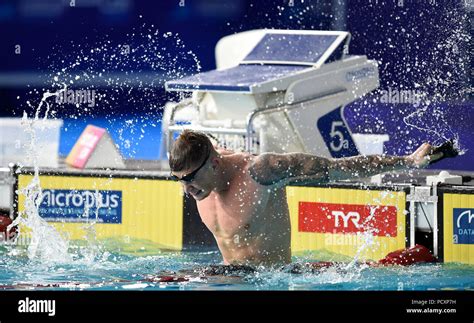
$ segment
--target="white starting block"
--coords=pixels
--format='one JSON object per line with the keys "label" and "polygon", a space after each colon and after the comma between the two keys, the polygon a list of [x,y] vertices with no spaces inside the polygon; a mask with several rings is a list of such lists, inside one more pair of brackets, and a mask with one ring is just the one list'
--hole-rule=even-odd
{"label": "white starting block", "polygon": [[[333,31],[266,30],[254,30],[225,37],[216,45],[216,57],[218,69],[167,82],[166,91],[192,92],[192,98],[173,104],[167,104],[163,121],[163,145],[166,149],[161,155],[168,153],[175,133],[187,128],[201,131],[215,135],[228,148],[246,150],[253,153],[272,152],[304,152],[326,157],[340,157],[358,155],[359,151],[343,116],[344,106],[379,87],[378,64],[364,56],[347,56],[350,37],[349,32]],[[196,111],[194,117],[188,118],[190,109]],[[180,111],[187,110],[186,114],[179,117]],[[179,125],[184,120],[187,124]]]}

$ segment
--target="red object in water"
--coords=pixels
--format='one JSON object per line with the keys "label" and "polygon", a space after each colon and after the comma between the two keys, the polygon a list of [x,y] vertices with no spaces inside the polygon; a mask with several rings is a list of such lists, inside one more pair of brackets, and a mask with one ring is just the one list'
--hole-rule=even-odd
{"label": "red object in water", "polygon": [[[364,263],[370,266],[381,266],[398,265],[407,266],[419,263],[432,262],[436,262],[436,258],[432,255],[429,249],[421,245],[417,244],[414,247],[402,249],[392,252],[388,254],[382,259],[377,262],[366,262]],[[318,270],[328,268],[334,266],[338,262],[322,261],[320,262],[316,262],[308,263],[309,267],[314,270]]]}
{"label": "red object in water", "polygon": [[8,216],[0,214],[0,241],[3,241],[14,238],[17,232],[17,231],[16,227],[11,228],[8,234],[7,232],[7,228],[12,222],[12,220]]}
{"label": "red object in water", "polygon": [[390,253],[385,257],[377,262],[377,264],[386,265],[402,265],[406,266],[411,265],[416,263],[431,262],[435,262],[436,258],[431,254],[430,250],[422,245],[416,244],[414,247],[398,250]]}

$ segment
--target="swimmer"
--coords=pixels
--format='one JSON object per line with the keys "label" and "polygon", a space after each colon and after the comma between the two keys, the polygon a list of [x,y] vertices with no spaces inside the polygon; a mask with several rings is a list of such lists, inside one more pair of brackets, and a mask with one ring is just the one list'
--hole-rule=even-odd
{"label": "swimmer", "polygon": [[359,156],[335,159],[325,158],[303,153],[288,153],[284,154],[266,153],[257,156],[247,153],[236,153],[214,147],[207,135],[196,131],[184,130],[171,147],[169,162],[172,178],[182,183],[185,193],[191,195],[197,202],[198,211],[203,222],[215,237],[225,265],[273,266],[291,263],[291,228],[285,186],[292,185],[327,183],[331,181],[372,176],[383,172],[416,168],[422,168],[445,157],[451,157],[444,148],[440,150],[427,143],[422,144],[414,153],[406,156],[387,156],[381,155]]}

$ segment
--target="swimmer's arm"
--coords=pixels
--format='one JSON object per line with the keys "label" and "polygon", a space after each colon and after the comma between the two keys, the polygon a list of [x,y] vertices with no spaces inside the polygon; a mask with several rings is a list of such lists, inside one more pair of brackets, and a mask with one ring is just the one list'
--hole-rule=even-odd
{"label": "swimmer's arm", "polygon": [[292,184],[316,184],[359,177],[366,177],[389,171],[404,169],[415,166],[414,161],[408,156],[388,156],[380,155],[362,156],[334,159],[327,158],[301,153],[276,154],[270,153],[265,153],[257,157],[249,168],[250,174],[255,181],[262,185],[274,185],[279,187]]}
{"label": "swimmer's arm", "polygon": [[430,144],[424,143],[414,152],[410,155],[404,156],[391,156],[381,155],[359,156],[335,159],[326,158],[302,153],[275,154],[271,153],[262,154],[255,158],[249,169],[250,174],[254,180],[262,185],[273,185],[279,187],[292,184],[312,184],[325,183],[332,181],[371,176],[385,172],[411,168],[422,168],[427,166],[431,162],[441,159],[444,153],[440,152],[436,152]]}

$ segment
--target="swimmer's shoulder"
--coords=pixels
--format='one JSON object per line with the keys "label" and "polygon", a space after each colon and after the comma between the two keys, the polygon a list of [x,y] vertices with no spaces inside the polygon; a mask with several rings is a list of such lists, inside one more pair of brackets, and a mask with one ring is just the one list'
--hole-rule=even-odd
{"label": "swimmer's shoulder", "polygon": [[249,153],[247,152],[242,152],[241,154],[241,158],[246,164],[246,169],[247,169],[253,165],[258,156],[259,155]]}
{"label": "swimmer's shoulder", "polygon": [[262,162],[261,164],[260,157],[261,155],[246,153],[244,160],[246,160],[245,166],[245,170],[247,174],[249,179],[251,180],[253,184],[258,186],[259,187],[267,189],[265,190],[272,189],[278,189],[278,187],[271,187],[264,183],[259,182],[257,179],[258,176],[255,175],[256,171],[256,169],[258,173],[258,169],[261,168]]}
{"label": "swimmer's shoulder", "polygon": [[236,153],[235,151],[220,147],[215,149],[217,150],[216,151],[221,155],[225,156],[237,154]]}

